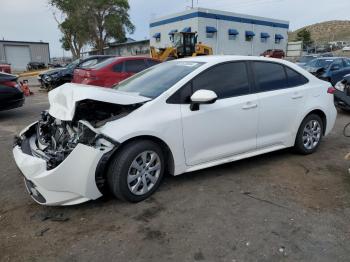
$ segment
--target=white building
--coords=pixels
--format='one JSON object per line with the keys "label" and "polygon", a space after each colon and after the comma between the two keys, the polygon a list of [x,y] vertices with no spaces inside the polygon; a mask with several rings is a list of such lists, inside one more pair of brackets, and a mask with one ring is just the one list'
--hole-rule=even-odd
{"label": "white building", "polygon": [[150,34],[151,38],[150,45],[159,48],[163,48],[171,45],[171,35],[173,32],[188,31],[198,33],[198,42],[211,46],[215,55],[216,54],[247,55],[259,55],[267,49],[282,49],[286,51],[288,36],[289,22],[285,21],[261,17],[240,14],[222,11],[199,8],[189,10],[150,21]]}

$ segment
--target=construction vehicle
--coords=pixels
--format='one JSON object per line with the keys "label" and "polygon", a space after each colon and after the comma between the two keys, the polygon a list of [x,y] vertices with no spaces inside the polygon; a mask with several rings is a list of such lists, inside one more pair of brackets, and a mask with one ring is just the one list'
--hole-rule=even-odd
{"label": "construction vehicle", "polygon": [[201,42],[197,43],[197,39],[198,37],[196,32],[176,32],[171,36],[172,40],[173,46],[169,47],[156,49],[153,45],[150,49],[151,51],[151,57],[158,60],[163,61],[171,60],[181,58],[193,56],[213,55],[213,51],[212,48],[201,43]]}

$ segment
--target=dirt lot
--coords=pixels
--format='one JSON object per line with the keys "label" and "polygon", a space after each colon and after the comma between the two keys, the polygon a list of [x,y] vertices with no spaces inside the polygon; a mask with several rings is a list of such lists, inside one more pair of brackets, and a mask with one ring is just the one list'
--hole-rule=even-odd
{"label": "dirt lot", "polygon": [[136,204],[123,203],[110,197],[71,207],[43,207],[33,202],[25,191],[22,178],[13,161],[11,150],[13,136],[26,125],[37,119],[40,112],[48,107],[47,94],[36,92],[34,96],[29,98],[23,108],[0,113],[0,261],[231,261],[350,261],[350,176],[346,173],[350,163],[342,158],[350,151],[349,139],[342,137],[342,128],[350,119],[349,115],[340,112],[333,133],[325,138],[318,152],[309,156],[300,156],[285,150],[176,177],[167,176],[158,192],[147,201]]}

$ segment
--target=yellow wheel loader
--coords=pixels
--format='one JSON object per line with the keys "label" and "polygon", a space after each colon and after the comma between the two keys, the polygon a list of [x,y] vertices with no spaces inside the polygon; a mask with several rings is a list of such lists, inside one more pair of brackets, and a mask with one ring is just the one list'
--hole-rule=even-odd
{"label": "yellow wheel loader", "polygon": [[172,36],[173,47],[162,48],[156,49],[154,46],[150,47],[151,55],[152,58],[157,59],[161,61],[165,61],[170,60],[181,58],[194,56],[213,55],[213,51],[212,48],[201,43],[197,43],[197,34],[194,32],[175,32]]}

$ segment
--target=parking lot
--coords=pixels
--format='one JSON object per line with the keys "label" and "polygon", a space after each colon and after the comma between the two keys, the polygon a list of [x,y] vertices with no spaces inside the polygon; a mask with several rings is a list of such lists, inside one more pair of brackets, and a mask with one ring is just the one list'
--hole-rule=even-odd
{"label": "parking lot", "polygon": [[350,177],[347,172],[350,163],[343,159],[349,151],[349,139],[342,136],[343,127],[350,119],[348,115],[340,112],[334,129],[315,154],[307,156],[296,155],[288,149],[176,177],[167,176],[158,192],[149,199],[137,204],[123,203],[109,196],[74,207],[44,207],[34,203],[26,192],[21,175],[15,165],[11,152],[13,136],[24,127],[37,119],[40,112],[48,107],[47,94],[34,89],[35,95],[28,98],[24,107],[16,110],[0,112],[0,200],[0,261],[54,261],[58,257],[64,261],[142,261],[146,259],[155,261],[347,261],[350,253],[350,227],[349,223],[350,209]]}

